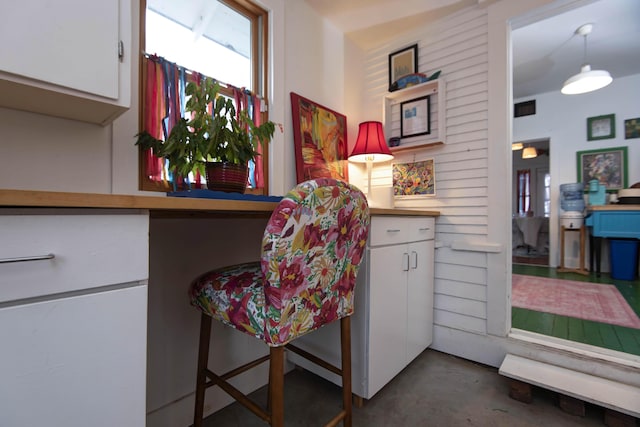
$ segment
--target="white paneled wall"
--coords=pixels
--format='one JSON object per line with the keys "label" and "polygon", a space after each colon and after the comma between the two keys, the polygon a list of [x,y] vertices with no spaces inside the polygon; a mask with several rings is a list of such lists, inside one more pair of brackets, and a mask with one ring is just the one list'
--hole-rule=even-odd
{"label": "white paneled wall", "polygon": [[[483,8],[469,8],[403,36],[398,36],[392,45],[379,46],[366,53],[364,66],[365,78],[364,108],[371,120],[382,119],[382,102],[388,86],[388,53],[418,42],[419,64],[418,71],[429,75],[440,69],[446,84],[446,129],[437,129],[446,144],[419,150],[398,153],[392,162],[374,166],[372,187],[392,185],[391,167],[393,162],[404,163],[434,158],[436,185],[436,197],[420,197],[395,201],[395,207],[433,209],[441,211],[436,228],[436,240],[443,244],[436,252],[435,281],[435,306],[434,321],[438,326],[482,334],[487,333],[487,255],[482,252],[455,251],[449,247],[452,241],[486,241],[488,229],[488,43],[487,11]],[[431,108],[432,126],[440,126],[433,119],[437,113]]]}

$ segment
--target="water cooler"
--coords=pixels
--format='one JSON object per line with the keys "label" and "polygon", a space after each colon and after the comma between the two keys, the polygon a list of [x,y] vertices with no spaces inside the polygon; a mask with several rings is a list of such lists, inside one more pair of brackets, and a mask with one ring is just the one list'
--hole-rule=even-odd
{"label": "water cooler", "polygon": [[[586,232],[584,225],[584,212],[585,204],[583,192],[584,188],[583,183],[570,183],[560,185],[560,206],[563,212],[560,216],[560,265],[557,272],[575,272],[585,275],[589,274],[584,265]],[[579,233],[579,256],[578,260],[579,267],[575,268],[568,268],[565,264],[565,233],[571,231]]]}
{"label": "water cooler", "polygon": [[584,221],[584,213],[585,204],[583,194],[584,187],[582,183],[569,183],[560,185],[560,208],[564,211],[560,216],[560,225],[565,227],[567,229],[580,229]]}

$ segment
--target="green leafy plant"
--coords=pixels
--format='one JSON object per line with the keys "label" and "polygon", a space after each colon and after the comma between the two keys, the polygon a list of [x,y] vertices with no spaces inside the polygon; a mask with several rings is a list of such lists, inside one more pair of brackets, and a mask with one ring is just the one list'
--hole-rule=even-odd
{"label": "green leafy plant", "polygon": [[[275,131],[275,124],[269,120],[257,127],[245,110],[236,115],[236,109],[231,99],[220,95],[220,84],[210,79],[203,79],[201,83],[189,82],[184,92],[189,98],[184,109],[191,114],[191,119],[182,118],[173,127],[166,141],[157,139],[145,131],[137,134],[136,144],[144,148],[151,148],[156,156],[166,158],[169,163],[169,168],[174,175],[185,177],[192,173],[198,172],[204,176],[206,162],[214,161],[245,165],[250,160],[256,160],[258,144],[266,145],[271,139]],[[213,110],[208,111],[209,104]]]}

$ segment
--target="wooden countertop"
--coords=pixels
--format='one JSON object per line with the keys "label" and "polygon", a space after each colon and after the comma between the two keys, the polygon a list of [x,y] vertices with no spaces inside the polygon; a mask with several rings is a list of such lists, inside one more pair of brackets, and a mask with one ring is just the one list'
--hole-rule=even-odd
{"label": "wooden countertop", "polygon": [[[278,203],[247,200],[232,200],[153,196],[60,192],[21,190],[0,190],[0,207],[93,208],[124,209],[138,209],[149,210],[155,216],[168,216],[183,215],[196,216],[201,215],[210,216],[235,214],[239,216],[248,215],[269,216]],[[439,212],[435,211],[390,209],[371,208],[370,213],[376,215],[439,216]]]}
{"label": "wooden countertop", "polygon": [[640,205],[632,204],[606,204],[608,205],[590,206],[586,207],[587,212],[592,211],[640,211]]}

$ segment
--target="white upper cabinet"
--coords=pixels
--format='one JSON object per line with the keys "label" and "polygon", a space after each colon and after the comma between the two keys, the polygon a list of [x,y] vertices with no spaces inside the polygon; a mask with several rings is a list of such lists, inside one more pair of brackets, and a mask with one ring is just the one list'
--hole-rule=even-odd
{"label": "white upper cabinet", "polygon": [[129,107],[131,86],[131,0],[106,0],[102,1],[68,0],[49,1],[39,0],[26,0],[19,2],[4,3],[0,8],[0,39],[5,40],[0,46],[0,106],[100,124],[108,124]]}

